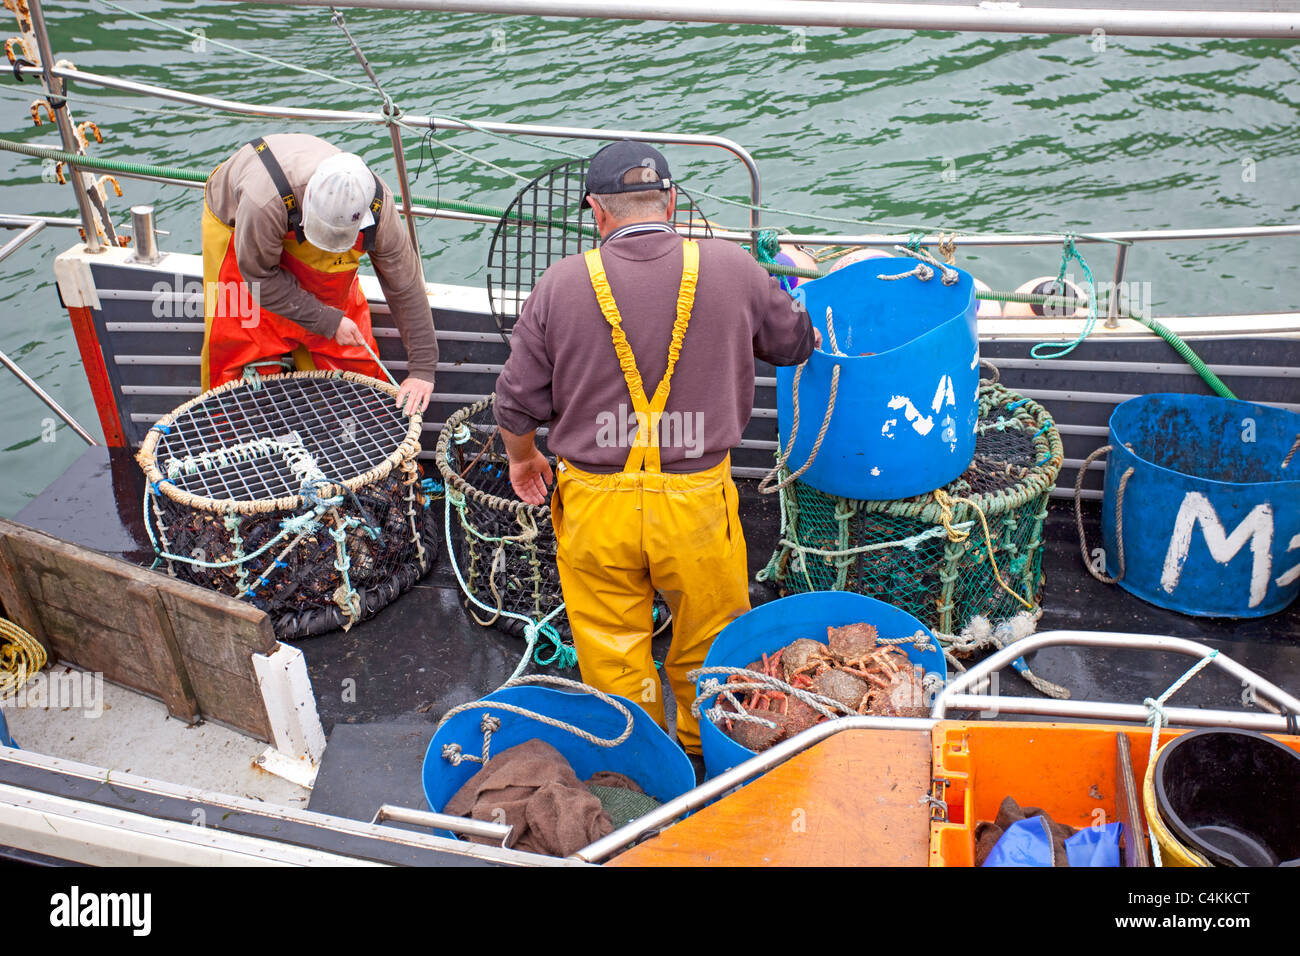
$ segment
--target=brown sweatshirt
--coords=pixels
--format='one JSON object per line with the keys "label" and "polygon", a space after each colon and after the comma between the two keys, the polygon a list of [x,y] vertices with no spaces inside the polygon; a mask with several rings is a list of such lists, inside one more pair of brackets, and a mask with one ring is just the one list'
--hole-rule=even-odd
{"label": "brown sweatshirt", "polygon": [[[258,305],[289,319],[310,332],[333,339],[344,313],[326,304],[301,288],[293,275],[279,267],[284,237],[288,230],[288,214],[266,169],[250,145],[244,145],[212,174],[205,189],[206,204],[217,218],[234,228],[234,252],[242,275],[258,293]],[[409,374],[432,383],[438,359],[438,347],[421,269],[389,188],[383,185],[384,202],[370,259],[408,355]],[[304,188],[321,161],[341,150],[321,139],[307,134],[272,134],[264,137],[301,205]]]}
{"label": "brown sweatshirt", "polygon": [[[739,441],[752,413],[755,377],[754,356],[779,366],[804,362],[813,349],[813,331],[808,315],[745,251],[725,240],[702,240],[696,299],[660,427],[662,470],[677,473],[702,471],[718,463]],[[582,255],[572,255],[549,267],[528,297],[512,335],[511,354],[496,384],[496,421],[511,433],[524,434],[549,423],[548,450],[588,472],[621,472],[636,433],[635,413],[611,338],[611,330],[599,308]],[[649,232],[614,237],[600,249],[606,272],[649,400],[665,371],[682,270],[682,241],[675,233]]]}

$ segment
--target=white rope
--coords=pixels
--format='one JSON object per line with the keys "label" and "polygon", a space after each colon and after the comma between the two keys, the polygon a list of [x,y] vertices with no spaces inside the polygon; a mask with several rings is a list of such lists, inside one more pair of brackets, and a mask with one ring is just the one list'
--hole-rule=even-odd
{"label": "white rope", "polygon": [[[1146,698],[1143,703],[1148,710],[1148,723],[1153,727],[1146,773],[1149,773],[1156,760],[1160,730],[1166,716],[1163,705],[1193,677],[1217,657],[1218,651],[1213,650],[1194,665],[1157,698]],[[1153,836],[1149,841],[1154,867],[1162,867],[1163,863],[1158,839]],[[1148,813],[1158,813],[1158,808],[1148,808]]]}
{"label": "white rope", "polygon": [[[633,714],[622,702],[584,683],[547,675],[528,675],[510,679],[498,689],[530,685],[548,685],[575,690],[594,696],[607,703],[626,719],[626,725],[621,734],[614,738],[598,737],[580,727],[534,711],[508,703],[482,699],[457,706],[446,712],[438,723],[435,733],[450,719],[460,713],[477,708],[486,707],[515,714],[567,732],[593,745],[604,748],[615,748],[630,739],[634,726]],[[466,760],[485,763],[489,758],[489,731],[485,731],[482,760],[464,755],[459,744],[450,743],[443,745],[442,756],[454,765]],[[500,724],[498,719],[493,730],[498,729]]]}

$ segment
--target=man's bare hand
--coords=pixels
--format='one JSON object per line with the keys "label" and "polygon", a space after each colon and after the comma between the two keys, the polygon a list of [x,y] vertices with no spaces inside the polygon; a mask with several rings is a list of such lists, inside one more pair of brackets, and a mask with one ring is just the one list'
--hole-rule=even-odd
{"label": "man's bare hand", "polygon": [[343,316],[334,336],[334,340],[345,347],[365,347],[367,344],[356,323],[347,316]]}
{"label": "man's bare hand", "polygon": [[518,462],[511,460],[509,470],[511,484],[515,492],[522,501],[532,505],[543,505],[547,499],[547,487],[553,480],[553,473],[547,458],[534,446],[531,456]]}
{"label": "man's bare hand", "polygon": [[423,413],[428,406],[434,386],[432,382],[409,376],[401,385],[395,399],[396,406],[401,409],[402,413],[409,416],[417,412]]}

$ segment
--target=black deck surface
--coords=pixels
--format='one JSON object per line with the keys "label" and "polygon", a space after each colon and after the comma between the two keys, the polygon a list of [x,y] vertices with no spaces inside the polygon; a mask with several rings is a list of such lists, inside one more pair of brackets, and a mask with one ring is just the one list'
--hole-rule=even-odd
{"label": "black deck surface", "polygon": [[[419,767],[436,719],[449,708],[491,691],[508,678],[523,652],[523,640],[474,624],[463,608],[444,552],[428,577],[374,618],[356,627],[296,642],[306,656],[322,722],[331,739],[310,807],[368,820],[380,802],[419,806]],[[1276,615],[1250,620],[1193,618],[1150,606],[1119,588],[1094,581],[1082,568],[1072,509],[1064,500],[1053,500],[1046,529],[1044,614],[1038,629],[1100,630],[1178,636],[1202,641],[1294,693],[1300,689],[1300,601]],[[143,483],[131,456],[90,448],[66,473],[15,518],[50,534],[138,563],[149,565],[152,555],[140,518]],[[1075,699],[1135,703],[1160,694],[1195,661],[1189,657],[1133,651],[1090,651],[1056,646],[1031,655],[1029,664],[1040,676],[1068,687]],[[778,537],[777,501],[757,495],[753,482],[741,482],[741,514],[747,537],[751,575],[766,564]],[[1206,671],[1177,695],[1179,705],[1240,709],[1242,687],[1224,676]],[[1032,696],[1035,692],[1009,671],[1001,682],[1002,694]],[[1098,537],[1099,508],[1094,504],[1084,508],[1090,541]],[[753,583],[750,590],[755,604],[778,596],[769,586]],[[656,642],[657,657],[666,649],[667,637]],[[559,674],[577,679],[576,670]]]}

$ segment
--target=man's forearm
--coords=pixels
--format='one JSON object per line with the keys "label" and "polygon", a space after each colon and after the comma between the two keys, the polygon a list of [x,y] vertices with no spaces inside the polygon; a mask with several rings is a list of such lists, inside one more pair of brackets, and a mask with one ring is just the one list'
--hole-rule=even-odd
{"label": "man's forearm", "polygon": [[529,459],[532,455],[535,448],[535,440],[536,430],[530,431],[525,434],[517,435],[504,428],[500,428],[500,433],[507,452],[508,457],[511,462],[521,462]]}

